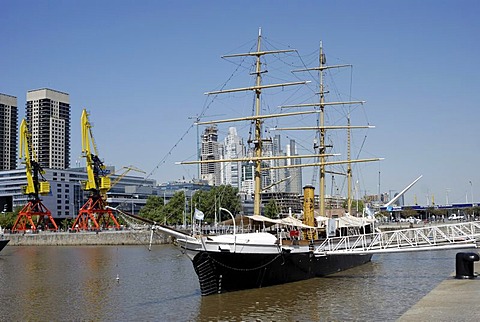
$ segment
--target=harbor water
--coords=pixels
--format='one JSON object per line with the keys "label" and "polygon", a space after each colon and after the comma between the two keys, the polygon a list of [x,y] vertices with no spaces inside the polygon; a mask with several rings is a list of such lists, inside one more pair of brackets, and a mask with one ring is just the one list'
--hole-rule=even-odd
{"label": "harbor water", "polygon": [[371,263],[327,277],[283,285],[201,297],[197,279],[190,260],[172,245],[156,245],[149,251],[145,246],[7,246],[0,254],[0,321],[368,321],[394,321],[443,280],[449,278],[455,268],[455,251],[439,251],[398,254],[374,255]]}

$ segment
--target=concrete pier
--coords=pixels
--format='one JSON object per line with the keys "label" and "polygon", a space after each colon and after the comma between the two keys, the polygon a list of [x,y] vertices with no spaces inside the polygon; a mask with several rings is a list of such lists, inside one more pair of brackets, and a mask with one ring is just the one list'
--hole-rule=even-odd
{"label": "concrete pier", "polygon": [[[7,234],[1,235],[6,239],[10,240],[8,246],[64,246],[87,245],[148,245],[150,241],[150,231],[146,230],[128,230],[112,231],[107,230],[96,232],[53,232],[25,233]],[[153,244],[167,244],[170,240],[166,235],[155,233],[153,239]]]}
{"label": "concrete pier", "polygon": [[[474,279],[455,279],[455,272],[449,278],[445,280],[402,315],[397,321],[403,322],[416,321],[480,321],[480,276]],[[478,275],[480,271],[480,262],[475,262],[474,266],[474,270]]]}

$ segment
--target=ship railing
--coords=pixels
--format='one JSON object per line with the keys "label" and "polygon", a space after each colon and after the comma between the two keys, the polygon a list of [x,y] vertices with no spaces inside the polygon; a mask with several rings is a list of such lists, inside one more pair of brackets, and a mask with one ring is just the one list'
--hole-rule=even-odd
{"label": "ship railing", "polygon": [[369,234],[353,235],[347,236],[326,238],[314,251],[317,256],[348,254],[356,254],[402,252],[442,249],[469,248],[475,248],[480,237],[480,223],[476,222],[470,222],[466,223],[461,223],[405,229],[383,232],[377,232]]}

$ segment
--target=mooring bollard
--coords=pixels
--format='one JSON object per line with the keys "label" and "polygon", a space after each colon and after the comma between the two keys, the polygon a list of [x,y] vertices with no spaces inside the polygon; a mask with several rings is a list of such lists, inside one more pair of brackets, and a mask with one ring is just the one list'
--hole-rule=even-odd
{"label": "mooring bollard", "polygon": [[476,276],[474,272],[474,262],[480,260],[479,254],[475,253],[465,253],[461,252],[456,254],[456,274],[455,278],[460,279],[474,279]]}

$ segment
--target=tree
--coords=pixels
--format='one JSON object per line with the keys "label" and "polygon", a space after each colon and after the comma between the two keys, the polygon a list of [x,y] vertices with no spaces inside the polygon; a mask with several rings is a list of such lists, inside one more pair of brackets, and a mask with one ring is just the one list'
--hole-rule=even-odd
{"label": "tree", "polygon": [[214,187],[209,191],[200,190],[196,192],[193,196],[192,206],[202,211],[205,215],[205,219],[213,221],[215,217],[215,213],[219,214],[218,209],[221,207],[227,209],[233,213],[231,214],[236,214],[240,212],[241,208],[241,203],[238,196],[238,189],[235,188],[229,185],[223,185]]}
{"label": "tree", "polygon": [[183,223],[183,217],[186,210],[185,195],[184,191],[177,191],[168,202],[162,210],[163,222],[170,224],[179,224]]}
{"label": "tree", "polygon": [[139,215],[145,218],[161,223],[170,224],[183,224],[184,220],[184,216],[186,216],[186,222],[190,224],[190,215],[186,215],[185,212],[188,214],[196,208],[205,213],[205,219],[213,221],[215,214],[219,207],[225,208],[235,214],[241,210],[241,204],[238,195],[238,189],[232,187],[227,184],[222,186],[214,187],[209,191],[199,190],[194,193],[190,205],[186,199],[184,191],[177,191],[168,202],[164,205],[164,199],[157,196],[149,196],[145,205],[140,211]]}
{"label": "tree", "polygon": [[158,196],[149,196],[144,207],[142,207],[139,213],[140,216],[157,222],[162,222],[161,220],[163,212],[164,204],[164,199]]}
{"label": "tree", "polygon": [[4,213],[0,213],[0,225],[2,228],[3,229],[10,229],[12,228],[17,216],[18,215],[14,212],[6,212]]}
{"label": "tree", "polygon": [[64,230],[67,231],[69,227],[71,227],[73,223],[74,219],[64,218],[61,222],[61,223],[60,227]]}
{"label": "tree", "polygon": [[[146,204],[140,211],[139,215],[144,218],[152,220],[158,223],[170,225],[179,224],[183,223],[183,219],[185,208],[185,195],[184,191],[177,191],[168,202],[169,203],[164,204],[164,198],[157,196],[149,196],[147,200]],[[186,217],[189,219],[189,216]]]}
{"label": "tree", "polygon": [[271,218],[275,218],[278,216],[279,210],[275,201],[276,200],[271,199],[266,205],[264,209],[264,213],[266,217]]}
{"label": "tree", "polygon": [[238,189],[233,187],[229,185],[223,185],[214,188],[209,192],[213,193],[217,202],[217,207],[222,207],[228,209],[233,214],[238,214],[241,210],[241,203],[238,194]]}
{"label": "tree", "polygon": [[[352,199],[351,209],[354,214],[358,209],[358,213],[362,213],[364,208],[364,204],[363,200],[356,200]],[[347,205],[348,201],[346,200],[342,203],[342,207],[346,209],[348,209]],[[358,208],[357,210],[357,206],[358,204]]]}

